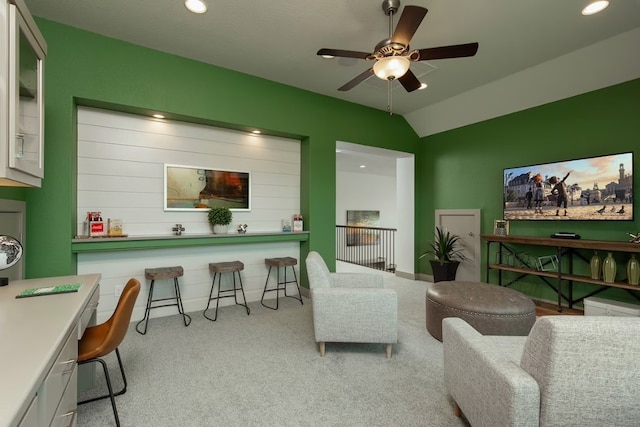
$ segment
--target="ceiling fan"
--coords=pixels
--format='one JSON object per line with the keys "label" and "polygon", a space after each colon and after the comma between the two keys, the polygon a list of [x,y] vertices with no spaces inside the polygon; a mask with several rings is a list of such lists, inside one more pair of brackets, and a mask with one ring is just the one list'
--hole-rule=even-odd
{"label": "ceiling fan", "polygon": [[317,55],[327,58],[339,57],[363,59],[371,61],[376,61],[373,66],[354,78],[338,89],[340,91],[348,91],[374,74],[384,80],[392,81],[397,79],[408,93],[421,88],[421,83],[410,69],[410,62],[474,56],[479,46],[477,42],[457,45],[411,50],[409,43],[428,11],[425,7],[405,5],[394,32],[393,29],[393,15],[398,12],[400,5],[400,0],[383,0],[382,9],[389,18],[389,38],[381,41],[375,47],[373,53],[323,48],[318,51]]}

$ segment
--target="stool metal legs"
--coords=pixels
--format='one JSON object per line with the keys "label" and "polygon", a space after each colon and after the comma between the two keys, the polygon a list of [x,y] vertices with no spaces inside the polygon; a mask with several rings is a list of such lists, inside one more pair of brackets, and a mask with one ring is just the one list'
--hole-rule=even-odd
{"label": "stool metal legs", "polygon": [[[276,267],[277,269],[277,280],[276,287],[272,289],[267,289],[271,270],[273,266],[269,266],[269,270],[265,284],[261,300],[261,304],[265,307],[273,310],[277,310],[279,306],[279,291],[283,289],[285,297],[293,298],[301,302],[303,306],[303,301],[301,295],[300,289],[295,270],[294,266],[286,266],[282,267],[284,270],[284,279],[282,282],[280,279],[280,267]],[[264,303],[264,297],[267,292],[273,292],[274,290],[276,293],[276,304],[274,308]],[[292,295],[287,295],[287,290],[286,286],[290,283],[295,283],[298,291],[298,296]],[[294,276],[294,280],[287,280],[287,267],[291,268]]]}
{"label": "stool metal legs", "polygon": [[[210,294],[207,306],[203,312],[203,316],[209,320],[216,321],[217,317],[219,301],[223,298],[233,297],[236,305],[244,306],[248,315],[250,314],[250,310],[247,304],[243,288],[240,272],[235,271],[232,272],[233,282],[233,289],[221,290],[221,278],[223,273],[214,272]],[[215,313],[213,318],[209,317],[206,313],[210,306],[210,302],[215,299],[216,301]],[[218,289],[217,296],[213,297],[216,280],[216,275],[218,278]],[[241,292],[244,303],[238,302],[237,293],[238,289]],[[237,286],[236,277],[237,273],[239,283],[239,287]]]}
{"label": "stool metal legs", "polygon": [[[189,326],[191,322],[191,317],[185,313],[183,308],[179,286],[178,278],[174,278],[174,288],[175,296],[165,298],[153,299],[153,293],[155,280],[151,280],[145,314],[142,320],[136,324],[136,329],[139,334],[146,335],[148,323],[151,309],[170,306],[177,306],[179,314],[183,315],[183,321],[185,326]],[[153,302],[166,301],[169,300],[175,300],[175,302],[171,303],[151,306]],[[144,329],[140,331],[140,325],[144,322]]]}

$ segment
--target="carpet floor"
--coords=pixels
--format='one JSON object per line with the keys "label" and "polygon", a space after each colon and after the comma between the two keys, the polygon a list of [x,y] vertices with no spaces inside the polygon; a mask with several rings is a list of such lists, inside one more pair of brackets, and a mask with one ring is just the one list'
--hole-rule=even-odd
{"label": "carpet floor", "polygon": [[[193,320],[189,327],[184,327],[181,316],[173,316],[151,319],[145,336],[137,334],[132,323],[120,350],[129,385],[127,393],[115,398],[122,426],[343,426],[465,426],[465,421],[454,416],[451,400],[444,387],[442,344],[430,336],[425,327],[425,292],[430,283],[403,279],[384,272],[385,286],[397,290],[399,305],[398,344],[394,346],[392,359],[386,359],[384,344],[326,343],[326,357],[321,357],[314,339],[310,301],[305,298],[304,305],[291,298],[281,298],[279,311],[265,309],[259,302],[250,303],[250,315],[240,306],[220,307],[216,323],[205,319],[200,312],[191,313]],[[115,426],[109,398],[79,406],[78,427]],[[116,390],[122,385],[114,352],[106,358]],[[103,392],[106,388],[99,369],[96,387],[80,394],[81,400]]]}

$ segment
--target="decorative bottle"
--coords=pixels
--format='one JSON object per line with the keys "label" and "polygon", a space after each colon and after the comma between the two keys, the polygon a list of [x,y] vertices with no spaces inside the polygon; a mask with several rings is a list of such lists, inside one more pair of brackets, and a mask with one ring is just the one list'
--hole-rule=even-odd
{"label": "decorative bottle", "polygon": [[640,285],[640,262],[636,259],[635,254],[632,254],[627,264],[627,273],[628,283],[632,285]]}
{"label": "decorative bottle", "polygon": [[597,251],[595,251],[593,256],[591,257],[590,264],[591,278],[596,280],[600,280],[600,275],[602,264],[601,258],[599,256]]}
{"label": "decorative bottle", "polygon": [[615,281],[617,265],[615,259],[610,251],[607,256],[603,262],[602,269],[603,281],[607,283],[612,283]]}

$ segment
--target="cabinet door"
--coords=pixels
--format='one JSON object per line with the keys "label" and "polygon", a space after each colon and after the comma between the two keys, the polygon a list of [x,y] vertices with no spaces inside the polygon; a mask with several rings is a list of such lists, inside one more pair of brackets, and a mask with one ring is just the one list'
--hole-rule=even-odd
{"label": "cabinet door", "polygon": [[15,5],[10,5],[10,34],[9,41],[10,45],[9,96],[9,167],[39,178],[43,178],[43,120],[44,116],[43,83],[44,51],[29,25]]}

